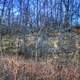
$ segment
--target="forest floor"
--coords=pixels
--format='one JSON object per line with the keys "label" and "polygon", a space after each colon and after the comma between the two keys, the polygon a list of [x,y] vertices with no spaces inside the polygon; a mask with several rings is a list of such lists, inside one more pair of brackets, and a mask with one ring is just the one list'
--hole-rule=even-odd
{"label": "forest floor", "polygon": [[65,61],[60,62],[62,61],[55,59],[57,58],[47,58],[47,60],[43,61],[45,60],[35,61],[31,59],[26,59],[23,57],[18,56],[18,57],[14,55],[15,56],[4,55],[6,56],[0,56],[0,80],[80,80],[80,62],[76,63],[78,62],[72,62],[74,61],[68,62],[63,62]]}

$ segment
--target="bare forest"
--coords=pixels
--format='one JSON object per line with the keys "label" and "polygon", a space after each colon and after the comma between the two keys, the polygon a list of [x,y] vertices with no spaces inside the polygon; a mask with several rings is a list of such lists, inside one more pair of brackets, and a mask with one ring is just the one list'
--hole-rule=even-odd
{"label": "bare forest", "polygon": [[80,1],[78,0],[0,0],[0,80],[80,80]]}

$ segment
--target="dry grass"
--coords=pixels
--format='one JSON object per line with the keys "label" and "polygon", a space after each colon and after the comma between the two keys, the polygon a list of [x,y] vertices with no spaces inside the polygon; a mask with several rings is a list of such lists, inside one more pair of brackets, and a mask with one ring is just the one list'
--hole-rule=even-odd
{"label": "dry grass", "polygon": [[[10,56],[6,56],[1,58],[0,59],[0,80],[59,80],[56,78],[60,77],[58,78],[63,77],[64,79],[65,80],[80,80],[80,69],[79,65],[75,63],[75,65],[73,62],[69,62],[66,66],[61,67],[59,63],[60,62],[57,62],[53,59],[48,59],[46,63],[44,60],[44,62],[42,61],[36,62],[30,59],[27,59],[29,60],[23,58],[23,57]],[[63,79],[58,79],[61,80]]]}

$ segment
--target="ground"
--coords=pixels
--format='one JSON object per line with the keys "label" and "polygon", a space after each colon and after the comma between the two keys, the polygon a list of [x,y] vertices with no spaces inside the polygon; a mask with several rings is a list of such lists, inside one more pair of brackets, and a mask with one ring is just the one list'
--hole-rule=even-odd
{"label": "ground", "polygon": [[14,56],[6,55],[4,56],[0,56],[1,57],[0,60],[0,80],[8,80],[6,79],[11,80],[59,80],[56,78],[63,78],[65,80],[74,80],[72,79],[77,80],[79,80],[80,78],[80,61],[79,63],[75,62],[74,63],[72,59],[71,61],[67,63],[65,59],[61,60],[61,59],[56,57],[52,58],[49,58],[48,56],[47,60],[39,59],[41,60],[37,62],[34,60],[30,59],[26,59],[22,57],[13,55]]}

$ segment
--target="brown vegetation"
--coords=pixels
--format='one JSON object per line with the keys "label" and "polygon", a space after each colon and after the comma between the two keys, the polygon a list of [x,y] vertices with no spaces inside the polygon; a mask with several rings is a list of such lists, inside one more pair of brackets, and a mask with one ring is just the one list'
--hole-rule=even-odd
{"label": "brown vegetation", "polygon": [[30,59],[27,60],[22,57],[11,56],[7,56],[5,57],[0,58],[0,80],[58,80],[58,78],[62,78],[61,79],[63,78],[65,80],[74,80],[72,79],[77,80],[79,80],[80,78],[80,67],[79,67],[80,65],[71,61],[72,62],[68,62],[67,65],[59,65],[61,64],[60,61],[55,60],[57,59],[47,59],[46,63],[45,61],[42,61],[36,62]]}

